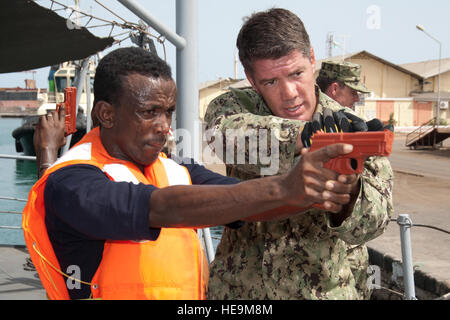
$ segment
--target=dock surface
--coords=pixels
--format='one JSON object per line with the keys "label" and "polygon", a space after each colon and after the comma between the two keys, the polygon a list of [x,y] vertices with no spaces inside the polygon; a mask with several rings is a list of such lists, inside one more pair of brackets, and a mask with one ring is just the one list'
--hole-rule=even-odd
{"label": "dock surface", "polygon": [[28,253],[25,247],[19,246],[0,246],[0,300],[43,300],[47,299],[46,293],[42,286],[41,282],[36,271],[26,271],[23,266],[26,262],[26,258],[29,257]]}

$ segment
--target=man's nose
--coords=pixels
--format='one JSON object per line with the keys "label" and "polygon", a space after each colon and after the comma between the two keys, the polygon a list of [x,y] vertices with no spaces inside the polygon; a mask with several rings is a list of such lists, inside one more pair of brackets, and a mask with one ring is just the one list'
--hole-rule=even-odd
{"label": "man's nose", "polygon": [[281,84],[281,96],[284,101],[288,101],[293,99],[297,97],[297,91],[295,83],[294,83],[290,81],[283,81]]}
{"label": "man's nose", "polygon": [[163,113],[164,114],[160,114],[157,118],[154,127],[156,133],[167,134],[169,133],[171,122],[171,117]]}

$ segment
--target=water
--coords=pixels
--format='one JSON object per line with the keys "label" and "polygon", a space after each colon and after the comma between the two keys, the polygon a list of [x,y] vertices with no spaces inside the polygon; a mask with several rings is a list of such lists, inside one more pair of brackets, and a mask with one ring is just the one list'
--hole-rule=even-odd
{"label": "water", "polygon": [[[36,161],[17,160],[11,159],[0,159],[0,196],[27,199],[30,189],[37,180]],[[16,152],[15,147],[15,141],[11,134],[13,130],[21,125],[22,118],[0,118],[0,154],[15,155],[22,155]],[[9,230],[0,228],[0,244],[15,245],[25,245],[22,230]],[[9,211],[22,212],[26,202],[22,202],[0,199],[0,211]],[[10,214],[0,213],[0,226],[21,226],[21,214]]]}

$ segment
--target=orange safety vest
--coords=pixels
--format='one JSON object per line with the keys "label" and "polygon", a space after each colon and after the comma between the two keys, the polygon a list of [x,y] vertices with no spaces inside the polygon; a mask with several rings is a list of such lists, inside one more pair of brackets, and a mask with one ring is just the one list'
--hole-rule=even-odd
{"label": "orange safety vest", "polygon": [[152,165],[145,167],[145,175],[132,163],[111,157],[104,148],[100,140],[99,129],[95,128],[45,172],[44,176],[31,189],[28,200],[23,212],[22,226],[27,247],[33,262],[50,299],[70,299],[65,280],[78,281],[90,285],[93,298],[110,299],[159,299],[168,300],[183,299],[187,300],[204,299],[209,272],[206,258],[195,229],[181,228],[162,228],[157,241],[106,241],[101,262],[91,282],[85,283],[62,272],[47,233],[45,222],[44,189],[49,174],[65,166],[76,164],[89,164],[100,168],[111,180],[150,184],[162,188],[177,184],[191,184],[189,173],[185,168],[168,159],[162,153]]}

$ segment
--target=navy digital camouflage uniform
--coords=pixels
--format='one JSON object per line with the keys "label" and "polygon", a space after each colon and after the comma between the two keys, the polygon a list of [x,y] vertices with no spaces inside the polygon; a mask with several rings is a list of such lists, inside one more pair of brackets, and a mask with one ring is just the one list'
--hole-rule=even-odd
{"label": "navy digital camouflage uniform", "polygon": [[[364,94],[370,93],[370,91],[361,80],[361,66],[350,62],[338,60],[340,61],[326,61],[322,62],[320,71],[317,79],[324,79],[341,82],[357,92]],[[367,274],[368,260],[368,254],[367,247],[363,245],[348,245],[347,252],[348,253],[347,258],[350,262],[351,269],[356,281],[356,286],[361,296],[365,299],[369,299],[371,295],[371,291],[367,286],[368,272]]]}
{"label": "navy digital camouflage uniform", "polygon": [[[393,211],[392,193],[393,183],[393,171],[386,157],[370,157],[365,163],[365,168],[361,176],[361,190],[351,215],[339,227],[333,227],[328,213],[318,209],[312,209],[283,220],[266,222],[246,223],[240,229],[234,230],[225,228],[213,262],[210,267],[208,299],[361,299],[365,297],[356,289],[356,282],[351,270],[347,252],[347,245],[361,245],[383,233]],[[223,135],[227,129],[266,129],[275,131],[274,135],[279,143],[279,174],[286,172],[296,163],[295,150],[296,139],[304,125],[304,121],[285,119],[274,116],[260,95],[252,89],[233,89],[210,102],[205,117],[207,129],[212,130],[216,136]],[[260,177],[262,164],[246,164],[227,165],[227,171],[231,176],[246,180]],[[318,102],[316,110],[320,112],[326,107],[335,111],[344,108],[325,95],[316,87]],[[368,264],[367,257],[363,257],[364,269]],[[245,149],[246,158],[252,150]],[[347,108],[346,112],[353,112]]]}

